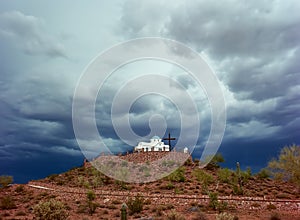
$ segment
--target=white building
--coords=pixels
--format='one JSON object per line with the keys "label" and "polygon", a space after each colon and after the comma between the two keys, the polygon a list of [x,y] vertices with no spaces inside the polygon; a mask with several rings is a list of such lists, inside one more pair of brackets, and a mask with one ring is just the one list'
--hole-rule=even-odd
{"label": "white building", "polygon": [[150,143],[146,142],[139,142],[138,146],[137,146],[133,149],[138,152],[142,152],[157,151],[170,151],[170,149],[169,145],[165,145],[161,138],[157,136],[154,136],[150,139]]}

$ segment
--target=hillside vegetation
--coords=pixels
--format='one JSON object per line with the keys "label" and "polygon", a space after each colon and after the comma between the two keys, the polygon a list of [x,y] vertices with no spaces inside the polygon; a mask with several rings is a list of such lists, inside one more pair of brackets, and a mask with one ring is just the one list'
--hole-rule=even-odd
{"label": "hillside vegetation", "polygon": [[[293,146],[284,148],[278,158],[271,161],[268,168],[262,170],[253,176],[250,168],[241,171],[239,163],[234,170],[219,166],[224,160],[221,154],[216,155],[204,169],[199,168],[199,161],[187,160],[184,165],[166,177],[155,182],[135,184],[131,184],[112,179],[104,175],[88,163],[81,167],[74,168],[64,173],[51,175],[44,179],[32,181],[28,184],[8,186],[12,179],[6,176],[1,178],[0,203],[1,214],[0,219],[59,219],[59,216],[64,216],[60,219],[120,219],[122,203],[126,203],[129,219],[140,219],[144,216],[150,219],[249,219],[249,215],[256,219],[273,219],[295,219],[300,218],[300,197],[297,166],[295,167],[299,160],[295,159],[299,157],[299,146]],[[166,161],[166,165],[172,165],[176,161]],[[151,154],[146,154],[147,161],[151,161]],[[35,189],[31,185],[41,187]],[[139,160],[144,156],[140,153]],[[128,155],[132,161],[133,155]],[[125,161],[127,156],[122,156]]]}

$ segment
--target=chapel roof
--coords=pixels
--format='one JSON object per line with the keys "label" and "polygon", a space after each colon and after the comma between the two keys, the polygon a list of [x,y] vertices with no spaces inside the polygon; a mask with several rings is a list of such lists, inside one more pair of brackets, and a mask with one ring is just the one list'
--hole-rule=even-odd
{"label": "chapel roof", "polygon": [[150,139],[157,139],[155,140],[162,139],[160,137],[155,135],[156,136],[154,136]]}

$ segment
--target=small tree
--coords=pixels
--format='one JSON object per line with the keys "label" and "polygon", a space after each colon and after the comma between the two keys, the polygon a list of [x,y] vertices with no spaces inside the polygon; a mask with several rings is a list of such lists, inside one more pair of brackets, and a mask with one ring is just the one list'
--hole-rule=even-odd
{"label": "small tree", "polygon": [[182,167],[180,167],[168,176],[167,179],[173,182],[185,182],[185,169]]}
{"label": "small tree", "polygon": [[5,175],[1,175],[0,178],[0,188],[4,187],[2,188],[5,188],[6,187],[13,182],[13,177],[11,176]]}
{"label": "small tree", "polygon": [[16,206],[12,197],[8,195],[6,197],[5,195],[2,199],[1,197],[0,204],[0,208],[3,209],[12,209],[16,208]]}
{"label": "small tree", "polygon": [[134,198],[129,198],[127,202],[128,207],[130,211],[130,214],[140,213],[143,209],[144,203],[144,198],[139,195],[138,195],[133,199]]}
{"label": "small tree", "polygon": [[214,210],[217,210],[218,204],[219,204],[218,199],[218,193],[216,192],[209,192],[209,202],[208,206]]}
{"label": "small tree", "polygon": [[96,197],[95,193],[93,193],[95,192],[91,190],[87,192],[87,197],[88,201],[93,201]]}
{"label": "small tree", "polygon": [[270,171],[268,169],[264,168],[260,170],[256,175],[259,179],[265,179],[270,177]]}
{"label": "small tree", "polygon": [[94,191],[90,190],[91,191],[88,191],[86,195],[87,195],[87,202],[88,212],[91,216],[94,212],[95,213],[97,207],[97,203],[92,202],[95,200],[96,196]]}
{"label": "small tree", "polygon": [[286,146],[282,149],[278,158],[279,159],[272,159],[268,164],[268,168],[270,169],[272,176],[276,179],[284,180],[285,181],[289,181],[296,184],[300,187],[300,147],[294,144],[291,146]]}
{"label": "small tree", "polygon": [[34,206],[33,210],[34,216],[35,214],[36,219],[47,220],[63,220],[67,218],[68,217],[68,213],[66,211],[65,207],[63,203],[54,199],[50,199],[50,200],[45,202],[43,201],[38,204],[39,205]]}
{"label": "small tree", "polygon": [[212,170],[220,167],[220,163],[221,163],[225,162],[224,158],[221,153],[217,153],[217,154],[213,156],[211,160],[210,159],[212,157],[208,156],[207,160],[209,160],[211,161],[207,164],[206,168],[210,170]]}

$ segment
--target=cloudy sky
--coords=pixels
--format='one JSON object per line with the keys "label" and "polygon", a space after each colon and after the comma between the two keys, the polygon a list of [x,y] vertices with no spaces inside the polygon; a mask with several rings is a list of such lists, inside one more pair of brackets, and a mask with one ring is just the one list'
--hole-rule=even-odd
{"label": "cloudy sky", "polygon": [[[298,1],[245,1],[235,0],[213,1],[143,1],[136,0],[124,1],[77,1],[63,0],[58,4],[29,0],[25,1],[17,0],[0,2],[0,152],[0,174],[14,175],[16,181],[22,182],[60,172],[81,164],[84,157],[74,135],[72,123],[72,101],[77,82],[89,63],[99,54],[115,45],[132,39],[144,37],[162,37],[178,41],[186,45],[203,56],[218,78],[225,98],[227,119],[225,133],[219,150],[225,156],[227,166],[234,166],[236,161],[240,161],[242,167],[250,166],[255,170],[265,166],[268,160],[277,155],[281,147],[295,143],[299,145],[300,115],[300,5]],[[183,90],[195,100],[201,122],[199,138],[193,155],[198,158],[209,135],[212,118],[210,106],[204,91],[190,79],[185,71],[176,66],[162,61],[145,60],[131,63],[116,70],[100,89],[96,105],[96,117],[97,127],[104,142],[114,152],[127,151],[131,147],[120,138],[112,125],[111,114],[112,102],[119,89],[135,77],[158,73],[170,78],[169,83],[148,81],[147,85],[157,88],[166,86],[172,94],[178,94],[179,105],[185,102],[178,92]],[[162,122],[161,126],[177,138],[180,134],[180,110],[168,98],[150,93],[136,100],[131,107],[129,114],[121,110],[117,114],[128,116],[133,130],[140,137],[152,135],[148,122]],[[82,141],[90,152],[100,152],[91,136]],[[88,91],[82,95],[82,103],[89,98]],[[141,86],[127,92],[141,91]],[[194,124],[188,129],[196,129]],[[126,96],[123,100],[126,106]],[[180,83],[180,90],[176,83]]]}

